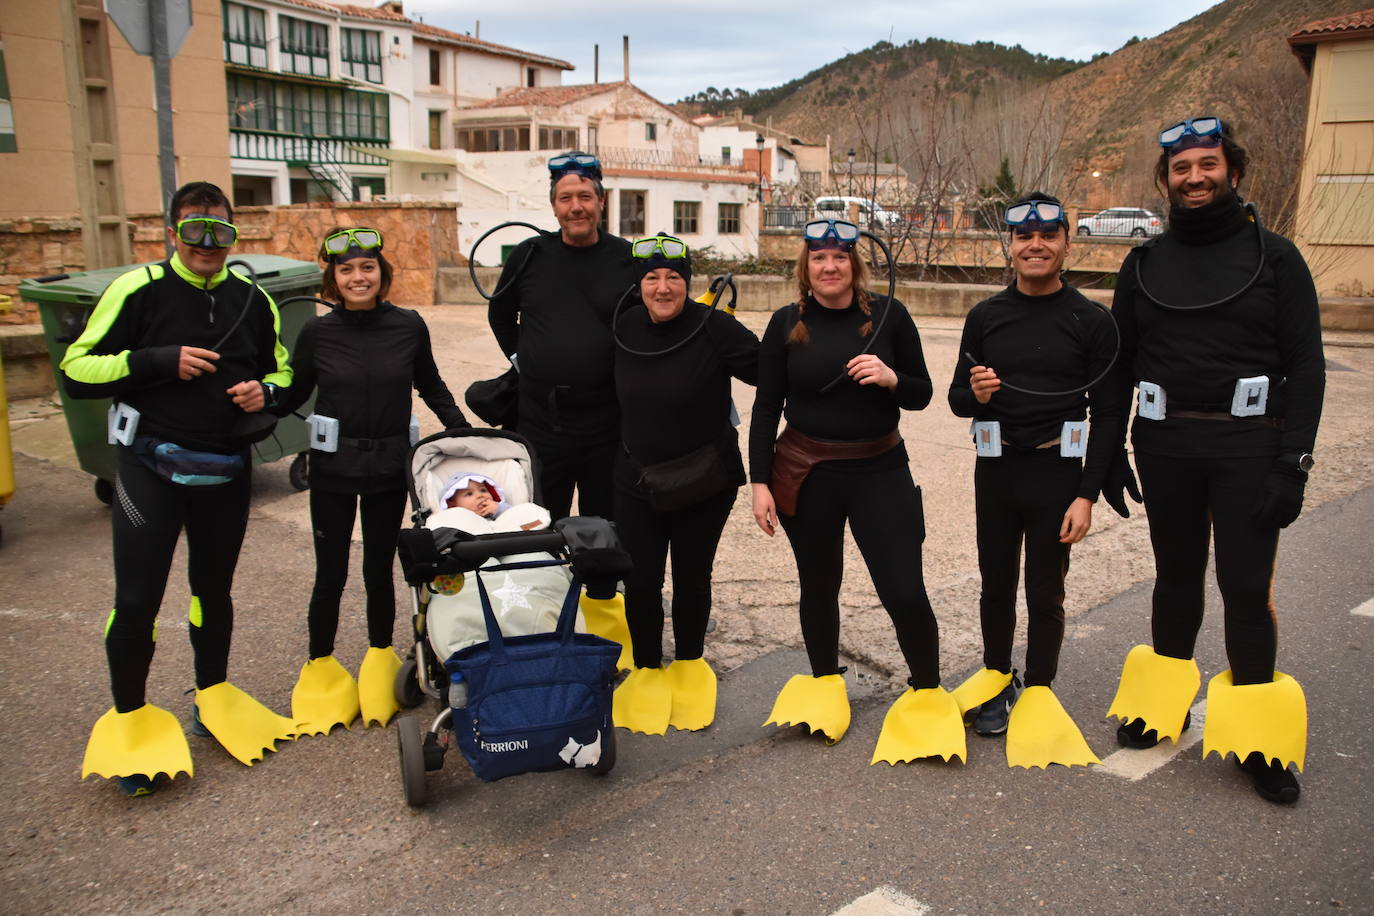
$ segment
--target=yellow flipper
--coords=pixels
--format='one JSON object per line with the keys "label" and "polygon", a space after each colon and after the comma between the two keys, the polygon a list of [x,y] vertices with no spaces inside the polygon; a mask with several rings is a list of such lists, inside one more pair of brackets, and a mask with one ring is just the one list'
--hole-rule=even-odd
{"label": "yellow flipper", "polygon": [[950,694],[955,698],[961,717],[994,698],[1011,683],[1012,673],[1003,673],[993,669],[983,668],[973,674]]}
{"label": "yellow flipper", "polygon": [[700,730],[710,725],[714,720],[717,698],[717,677],[703,657],[689,660],[675,660],[667,667],[667,678],[672,692],[672,706],[669,723],[672,727],[682,730]]}
{"label": "yellow flipper", "polygon": [[812,734],[821,733],[825,736],[827,744],[833,745],[841,739],[849,727],[851,714],[846,687],[842,675],[836,674],[817,677],[799,674],[791,677],[777,697],[769,719],[763,726],[774,724],[782,726],[807,725]]}
{"label": "yellow flipper", "polygon": [[98,719],[93,728],[84,754],[82,779],[92,774],[107,778],[142,774],[151,778],[162,772],[172,779],[181,771],[192,777],[193,769],[189,747],[181,725],[173,714],[154,705],[146,704],[128,713],[119,713],[112,707]]}
{"label": "yellow flipper", "polygon": [[1283,767],[1295,763],[1299,772],[1303,769],[1306,748],[1307,710],[1304,691],[1294,678],[1276,671],[1272,683],[1234,685],[1231,670],[1226,670],[1209,680],[1207,710],[1203,739],[1203,758],[1214,752],[1224,757],[1232,751],[1242,762],[1253,752],[1260,752],[1270,763],[1276,761]]}
{"label": "yellow flipper", "polygon": [[650,735],[664,735],[669,725],[673,706],[673,692],[667,670],[661,667],[651,668],[635,668],[615,690],[613,696],[613,722],[615,726]]}
{"label": "yellow flipper", "polygon": [[1200,687],[1200,672],[1194,659],[1179,659],[1160,655],[1147,645],[1137,645],[1131,649],[1125,660],[1119,685],[1106,717],[1119,717],[1124,724],[1138,718],[1144,720],[1147,729],[1155,729],[1161,740],[1166,737],[1176,742],[1182,731],[1184,721]]}
{"label": "yellow flipper", "polygon": [[294,721],[278,715],[247,693],[226,681],[197,691],[195,701],[201,723],[231,755],[247,766],[264,758],[266,752],[275,750],[277,741],[294,739],[297,733]]}
{"label": "yellow flipper", "polygon": [[591,599],[584,593],[580,599],[580,605],[588,632],[620,644],[621,652],[617,662],[617,669],[627,671],[634,669],[630,635],[627,623],[623,595],[618,593],[614,597],[607,599]]}
{"label": "yellow flipper", "polygon": [[1087,743],[1078,727],[1049,686],[1034,686],[1025,688],[1011,712],[1006,739],[1006,759],[1010,767],[1045,768],[1052,764],[1067,766],[1102,764]]}
{"label": "yellow flipper", "polygon": [[358,693],[359,705],[364,727],[369,727],[373,721],[384,728],[401,707],[395,696],[395,678],[403,663],[393,648],[389,646],[384,648],[369,647],[360,666],[358,680]]}
{"label": "yellow flipper", "polygon": [[351,674],[331,655],[307,661],[302,667],[299,678],[292,692],[292,716],[301,735],[328,734],[336,724],[348,728],[359,715],[360,707],[358,687]]}
{"label": "yellow flipper", "polygon": [[956,756],[966,763],[966,737],[962,716],[954,697],[941,687],[918,689],[909,688],[895,701],[886,714],[870,765],[883,762],[893,765],[925,757],[940,756],[946,762]]}

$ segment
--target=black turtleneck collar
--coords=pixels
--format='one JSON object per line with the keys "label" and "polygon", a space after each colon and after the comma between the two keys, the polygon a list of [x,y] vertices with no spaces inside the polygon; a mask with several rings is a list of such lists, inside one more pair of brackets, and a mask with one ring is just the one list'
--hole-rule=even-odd
{"label": "black turtleneck collar", "polygon": [[1206,245],[1225,239],[1244,229],[1249,223],[1249,215],[1237,195],[1233,191],[1201,207],[1189,208],[1175,205],[1171,207],[1169,217],[1169,230],[1179,242],[1190,245]]}
{"label": "black turtleneck collar", "polygon": [[342,302],[335,306],[335,313],[343,320],[356,325],[366,326],[378,320],[381,315],[393,307],[389,301],[378,302],[372,309],[350,310]]}
{"label": "black turtleneck collar", "polygon": [[1061,286],[1053,292],[1036,295],[1025,293],[1018,288],[1014,278],[1007,288],[1006,293],[1013,300],[1032,305],[1054,302],[1065,296],[1070,287],[1069,283],[1063,282],[1061,274]]}

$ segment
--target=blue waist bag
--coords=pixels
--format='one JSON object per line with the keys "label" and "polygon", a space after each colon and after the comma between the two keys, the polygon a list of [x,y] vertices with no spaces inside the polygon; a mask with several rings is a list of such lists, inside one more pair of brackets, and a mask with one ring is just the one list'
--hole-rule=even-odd
{"label": "blue waist bag", "polygon": [[487,782],[522,773],[597,766],[614,741],[611,713],[613,684],[620,645],[597,636],[574,631],[581,585],[575,578],[567,593],[555,632],[504,638],[501,633],[480,572],[561,564],[558,559],[484,567],[476,576],[489,641],[464,648],[446,660],[445,667],[453,681],[467,684],[467,706],[453,708],[452,725],[458,745],[476,775]]}
{"label": "blue waist bag", "polygon": [[219,486],[234,480],[243,473],[247,465],[243,454],[223,454],[186,449],[174,443],[147,436],[135,436],[132,448],[142,463],[168,481],[185,486]]}

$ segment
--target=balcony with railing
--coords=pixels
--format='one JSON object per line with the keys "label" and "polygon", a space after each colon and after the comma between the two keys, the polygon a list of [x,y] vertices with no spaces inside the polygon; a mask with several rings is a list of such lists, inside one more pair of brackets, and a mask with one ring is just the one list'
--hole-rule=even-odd
{"label": "balcony with railing", "polygon": [[610,147],[602,145],[597,147],[596,154],[603,168],[657,171],[687,171],[734,175],[751,175],[755,172],[745,167],[743,163],[718,156],[703,155],[663,149],[647,148]]}
{"label": "balcony with railing", "polygon": [[388,160],[353,149],[358,146],[386,149],[388,145],[380,141],[321,138],[233,128],[230,132],[231,158],[291,162],[336,162],[346,165],[386,165]]}

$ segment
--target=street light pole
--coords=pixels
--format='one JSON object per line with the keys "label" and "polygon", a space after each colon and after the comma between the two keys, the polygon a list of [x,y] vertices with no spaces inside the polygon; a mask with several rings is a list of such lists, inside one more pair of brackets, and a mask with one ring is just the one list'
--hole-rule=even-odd
{"label": "street light pole", "polygon": [[848,196],[853,196],[853,172],[856,159],[856,151],[852,148],[847,152],[848,174]]}
{"label": "street light pole", "polygon": [[763,155],[765,144],[765,140],[761,133],[756,135],[755,142],[757,154],[757,164],[758,178],[757,191],[759,203],[759,223],[760,231],[765,228],[766,220],[766,213],[763,194],[764,190]]}

